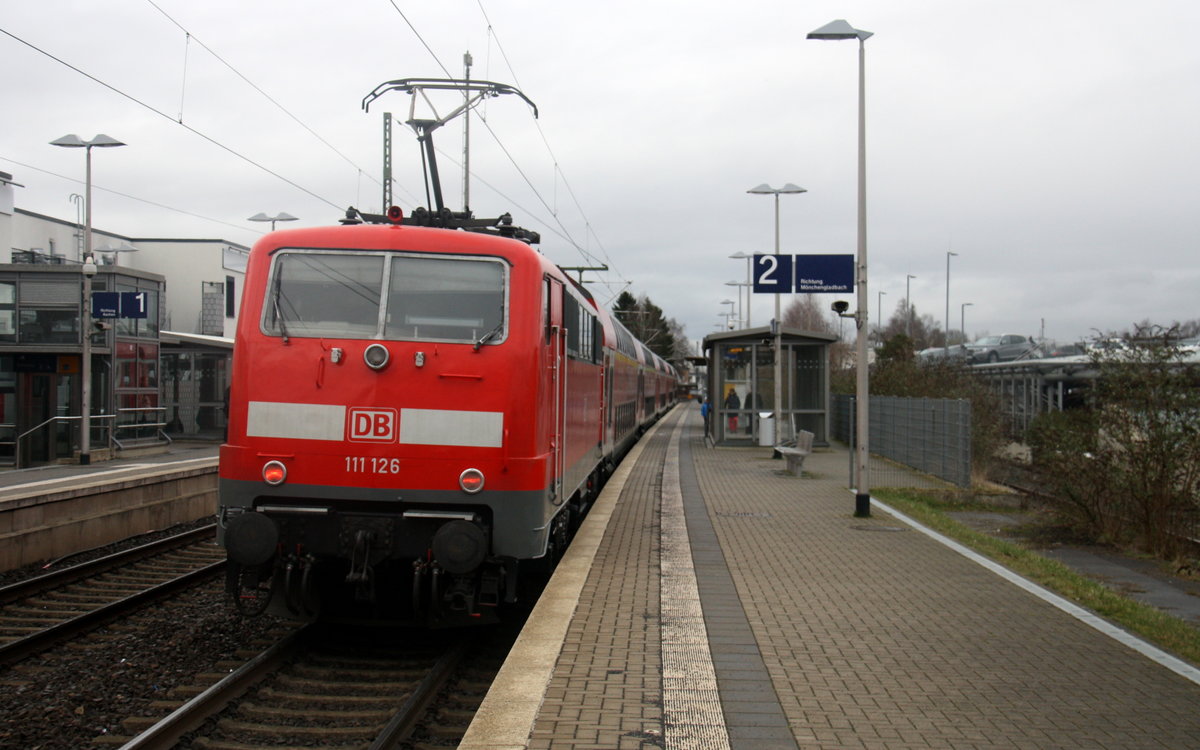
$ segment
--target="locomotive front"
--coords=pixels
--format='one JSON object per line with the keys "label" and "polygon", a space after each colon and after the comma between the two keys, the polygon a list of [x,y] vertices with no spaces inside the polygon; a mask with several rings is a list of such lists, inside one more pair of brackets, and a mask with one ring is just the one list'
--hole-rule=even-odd
{"label": "locomotive front", "polygon": [[516,596],[517,562],[543,556],[554,505],[548,494],[547,428],[537,409],[546,372],[542,358],[541,260],[528,246],[514,240],[459,231],[395,225],[293,230],[269,234],[252,250],[235,346],[228,440],[221,448],[219,538],[229,557],[228,589],[243,612],[271,610],[304,619],[318,614],[400,620],[419,618],[445,624],[485,615]]}

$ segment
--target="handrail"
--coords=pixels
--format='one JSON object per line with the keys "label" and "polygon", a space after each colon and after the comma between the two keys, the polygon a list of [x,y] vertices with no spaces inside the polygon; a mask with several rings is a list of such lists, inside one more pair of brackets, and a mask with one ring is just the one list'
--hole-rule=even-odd
{"label": "handrail", "polygon": [[[50,424],[58,422],[66,422],[82,420],[82,416],[54,416],[34,427],[17,436],[14,442],[14,466],[20,469],[21,463],[21,448],[22,442],[26,437]],[[107,415],[92,415],[91,420],[116,419],[116,414],[109,414]]]}
{"label": "handrail", "polygon": [[[131,429],[154,428],[156,433],[155,439],[159,439],[169,445],[175,441],[162,429],[167,426],[167,421],[157,422],[134,422],[114,425],[111,441],[121,450],[125,450],[125,446],[114,432],[123,429]],[[125,407],[117,409],[118,415],[128,413],[167,412],[168,407],[160,406],[158,407]]]}

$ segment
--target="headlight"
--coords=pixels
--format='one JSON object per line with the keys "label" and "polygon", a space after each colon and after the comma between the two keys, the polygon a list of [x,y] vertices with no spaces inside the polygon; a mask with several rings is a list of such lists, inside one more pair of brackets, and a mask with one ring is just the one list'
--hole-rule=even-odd
{"label": "headlight", "polygon": [[368,346],[364,352],[364,360],[367,366],[374,370],[380,370],[386,366],[390,359],[390,353],[386,347],[377,343]]}

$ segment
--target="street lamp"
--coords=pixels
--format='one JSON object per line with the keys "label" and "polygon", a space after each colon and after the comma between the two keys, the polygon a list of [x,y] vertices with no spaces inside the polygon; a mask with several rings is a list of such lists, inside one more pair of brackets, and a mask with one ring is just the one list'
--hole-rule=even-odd
{"label": "street lamp", "polygon": [[911,329],[912,316],[910,290],[910,281],[917,276],[910,274],[906,274],[906,296],[905,300],[906,314],[906,336],[911,342],[912,338]]}
{"label": "street lamp", "polygon": [[[776,292],[774,302],[774,317],[772,327],[774,331],[774,417],[774,444],[778,445],[781,428],[782,380],[782,342],[780,304],[780,295]],[[774,195],[775,229],[775,240],[774,255],[779,256],[780,242],[779,194],[797,194],[807,192],[807,190],[788,182],[781,188],[772,188],[764,183],[746,191],[751,194]]]}
{"label": "street lamp", "polygon": [[946,303],[945,322],[946,332],[944,342],[944,357],[948,357],[949,347],[949,334],[950,286],[950,258],[959,254],[947,250],[946,267]]}
{"label": "street lamp", "polygon": [[752,266],[753,254],[745,253],[740,251],[727,257],[734,259],[745,259],[747,268],[746,280],[745,284],[746,288],[746,296],[745,327],[748,328],[752,327],[752,316],[751,312],[752,308],[751,300],[752,288]]}
{"label": "street lamp", "polygon": [[968,341],[965,330],[965,307],[974,305],[970,302],[962,303],[960,310],[960,326],[964,345]]}
{"label": "street lamp", "polygon": [[880,342],[882,343],[883,336],[882,321],[882,303],[881,299],[887,292],[880,289],[877,294],[877,324],[880,334]]}
{"label": "street lamp", "polygon": [[104,134],[99,134],[89,141],[84,141],[76,134],[69,134],[50,142],[54,146],[86,149],[85,214],[84,262],[81,268],[83,276],[83,293],[81,323],[81,416],[80,465],[90,465],[91,391],[91,281],[97,271],[92,255],[92,182],[91,151],[93,147],[115,147],[127,145]]}
{"label": "street lamp", "polygon": [[94,249],[94,252],[103,255],[112,255],[111,261],[113,265],[118,265],[117,259],[120,253],[138,252],[139,248],[133,246],[126,242],[122,242],[118,246],[114,247],[106,243]]}
{"label": "street lamp", "polygon": [[870,517],[869,474],[868,470],[869,450],[868,438],[869,378],[867,367],[867,338],[868,314],[866,204],[865,68],[865,40],[872,36],[872,32],[856,29],[844,20],[836,20],[806,35],[808,39],[825,40],[840,40],[857,39],[859,43],[858,110],[858,144],[857,299],[858,309],[855,316],[857,329],[856,404],[856,517]]}
{"label": "street lamp", "polygon": [[739,324],[747,328],[750,327],[745,322],[743,315],[742,300],[742,292],[741,288],[748,285],[744,282],[733,281],[729,281],[724,284],[730,286],[734,286],[738,288],[737,313],[737,319]]}
{"label": "street lamp", "polygon": [[284,212],[281,212],[274,216],[267,216],[265,213],[261,212],[247,219],[250,221],[263,222],[271,222],[271,231],[275,231],[275,223],[282,221],[296,221],[298,218]]}
{"label": "street lamp", "polygon": [[722,314],[726,321],[726,330],[732,330],[734,327],[733,323],[734,317],[734,312],[733,312],[735,303],[733,300],[725,299],[719,303],[723,305],[727,304],[731,306],[728,311],[722,313]]}

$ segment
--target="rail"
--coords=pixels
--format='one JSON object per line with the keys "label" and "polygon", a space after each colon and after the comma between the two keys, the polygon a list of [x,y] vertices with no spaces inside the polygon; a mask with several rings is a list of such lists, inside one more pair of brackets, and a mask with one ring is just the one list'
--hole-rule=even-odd
{"label": "rail", "polygon": [[[114,426],[114,431],[126,429],[137,429],[154,428],[156,432],[154,439],[164,441],[169,445],[174,441],[165,433],[164,429],[168,424],[161,420],[157,422],[137,422],[119,423]],[[120,408],[116,411],[118,416],[130,414],[153,412],[166,412],[168,407],[130,407],[126,408]],[[125,449],[125,444],[114,434],[111,439],[118,449]]]}
{"label": "rail", "polygon": [[[22,468],[22,444],[25,439],[52,424],[66,422],[74,422],[82,420],[82,416],[58,416],[52,417],[18,435],[12,440],[0,440],[0,465],[7,465],[17,468]],[[103,426],[107,431],[107,438],[99,443],[123,449],[131,438],[126,438],[124,443],[117,435],[117,431],[124,430],[153,428],[155,432],[153,440],[169,444],[173,443],[173,439],[165,432],[166,423],[161,417],[158,421],[131,422],[123,424],[117,423]],[[92,415],[90,420],[117,420],[124,415],[156,412],[165,413],[168,407],[130,407],[119,408],[115,414]],[[16,430],[16,424],[0,423],[0,430]],[[11,461],[5,461],[4,448],[11,448]]]}
{"label": "rail", "polygon": [[[77,613],[47,627],[0,645],[0,664],[6,666],[124,615],[143,606],[219,576],[225,570],[226,560],[219,560],[191,570],[134,593],[98,605],[93,609]],[[117,569],[211,539],[212,525],[113,554],[0,588],[0,602],[9,604],[84,580],[98,577]]]}
{"label": "rail", "polygon": [[298,650],[302,641],[316,628],[311,624],[306,624],[289,634],[225,677],[122,746],[119,750],[168,750],[177,746],[177,742],[184,734],[197,728],[206,720],[293,656]]}
{"label": "rail", "polygon": [[[61,422],[69,422],[82,420],[82,416],[56,416],[48,419],[36,426],[18,435],[15,440],[11,442],[13,446],[13,460],[12,465],[21,469],[21,449],[22,441],[27,437],[51,424]],[[89,419],[94,420],[116,419],[116,414],[107,415],[92,415]],[[109,439],[113,438],[110,426],[109,431]],[[11,444],[4,442],[0,442],[0,446]]]}

